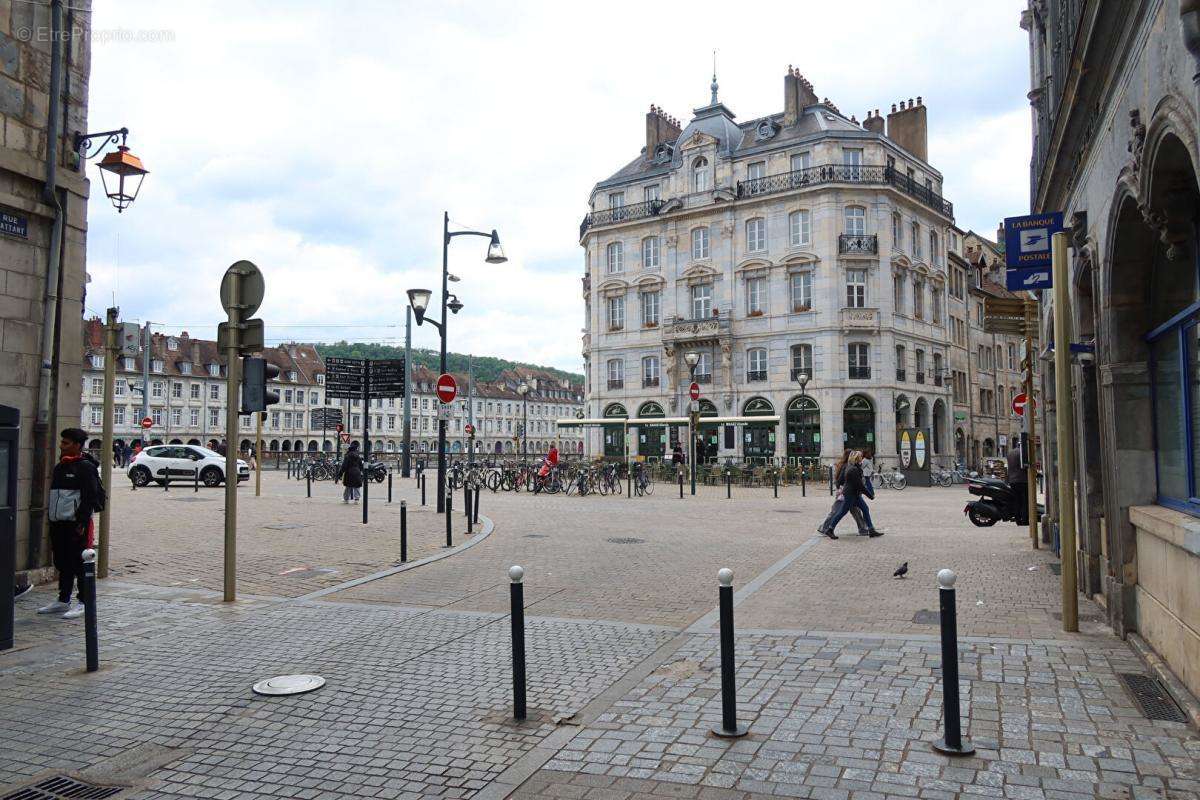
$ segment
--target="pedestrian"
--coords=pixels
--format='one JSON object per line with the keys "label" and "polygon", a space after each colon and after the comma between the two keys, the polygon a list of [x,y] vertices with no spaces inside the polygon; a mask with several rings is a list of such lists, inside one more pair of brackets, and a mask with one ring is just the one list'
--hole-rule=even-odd
{"label": "pedestrian", "polygon": [[559,462],[559,452],[555,444],[551,443],[547,458],[548,465],[552,468],[557,466]]}
{"label": "pedestrian", "polygon": [[1006,455],[1007,463],[1007,479],[1014,496],[1016,523],[1020,525],[1028,525],[1028,494],[1029,488],[1027,471],[1021,464],[1020,444],[1010,447]]}
{"label": "pedestrian", "polygon": [[864,497],[874,498],[873,489],[864,481],[861,465],[864,453],[856,450],[851,453],[845,465],[842,490],[844,505],[820,532],[829,538],[836,539],[835,529],[840,520],[856,506],[861,510],[867,524],[868,536],[873,538],[884,535],[876,530],[871,519]]}
{"label": "pedestrian", "polygon": [[[79,428],[66,428],[60,434],[60,460],[53,469],[48,504],[49,531],[55,566],[59,574],[58,600],[38,609],[37,614],[61,614],[65,620],[83,616],[83,551],[93,546],[92,514],[104,508],[106,498],[95,459],[83,450],[88,435]],[[72,588],[77,585],[79,604],[71,603]]]}
{"label": "pedestrian", "polygon": [[341,481],[344,487],[343,496],[343,502],[348,503],[352,500],[356,502],[360,499],[360,491],[363,484],[363,459],[359,452],[360,442],[356,440],[351,442],[337,473],[336,479]]}
{"label": "pedestrian", "polygon": [[114,441],[112,448],[112,464],[114,468],[121,468],[121,457],[122,443],[119,441]]}
{"label": "pedestrian", "polygon": [[[818,532],[825,536],[830,529],[832,521],[845,505],[845,500],[842,488],[844,484],[845,470],[852,452],[850,449],[845,449],[842,456],[834,467],[834,480],[837,491],[836,497],[826,518],[818,527]],[[849,510],[857,525],[859,535],[867,536],[869,532],[863,519],[861,511],[856,505]]]}
{"label": "pedestrian", "polygon": [[672,455],[672,462],[677,468],[681,468],[684,463],[685,458],[681,444],[677,442],[676,443],[673,448]]}

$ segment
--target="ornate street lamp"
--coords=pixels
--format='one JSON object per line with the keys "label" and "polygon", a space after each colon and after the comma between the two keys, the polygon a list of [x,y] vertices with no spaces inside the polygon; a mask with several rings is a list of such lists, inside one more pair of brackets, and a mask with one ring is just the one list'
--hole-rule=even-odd
{"label": "ornate street lamp", "polygon": [[[136,199],[145,175],[148,174],[140,158],[133,154],[126,145],[128,129],[124,127],[116,130],[87,134],[76,132],[74,136],[74,149],[81,161],[85,162],[99,154],[106,144],[118,144],[117,150],[107,153],[98,165],[105,193],[120,214]],[[93,140],[99,140],[93,150]]]}
{"label": "ornate street lamp", "polygon": [[518,393],[522,399],[522,410],[523,414],[521,430],[521,440],[522,460],[526,459],[527,451],[527,396],[530,388],[526,382],[522,381],[517,388]]}
{"label": "ornate street lamp", "polygon": [[[697,403],[689,403],[689,454],[690,492],[693,497],[696,493],[696,438],[698,431],[698,422],[699,412]],[[685,354],[684,358],[689,370],[690,382],[694,382],[696,370],[700,359],[700,354],[696,351],[690,351]]]}

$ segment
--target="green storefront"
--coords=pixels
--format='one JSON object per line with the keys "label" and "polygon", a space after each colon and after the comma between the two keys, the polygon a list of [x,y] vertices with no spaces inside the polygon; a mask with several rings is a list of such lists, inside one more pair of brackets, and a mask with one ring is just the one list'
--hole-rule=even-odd
{"label": "green storefront", "polygon": [[[749,422],[744,425],[743,436],[743,454],[745,458],[753,460],[763,460],[773,458],[776,450],[776,426],[774,422],[762,423]],[[770,402],[760,397],[752,399],[746,403],[743,414],[748,417],[763,416],[774,416],[774,409]]]}
{"label": "green storefront", "polygon": [[819,456],[821,449],[820,410],[814,399],[806,395],[802,395],[793,399],[789,404],[786,415],[787,445],[787,454],[789,458],[811,458]]}
{"label": "green storefront", "polygon": [[603,415],[607,419],[618,419],[622,421],[617,424],[603,424],[604,454],[605,458],[625,459],[624,436],[625,429],[624,420],[629,416],[624,406],[618,403],[613,403],[606,408]]}
{"label": "green storefront", "polygon": [[[662,459],[665,453],[668,434],[667,426],[652,426],[639,423],[637,429],[637,454],[644,457]],[[657,402],[647,402],[642,405],[638,412],[638,418],[665,418],[664,409]]]}

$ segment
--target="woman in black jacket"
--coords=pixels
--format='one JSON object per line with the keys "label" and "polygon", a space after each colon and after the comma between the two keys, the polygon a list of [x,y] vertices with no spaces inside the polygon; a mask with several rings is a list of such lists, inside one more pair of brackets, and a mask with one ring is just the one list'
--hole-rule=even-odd
{"label": "woman in black jacket", "polygon": [[851,508],[857,507],[864,515],[870,537],[877,537],[883,534],[874,528],[864,497],[873,497],[873,490],[864,478],[861,466],[863,455],[861,451],[853,451],[844,470],[842,491],[844,502],[842,507],[821,532],[831,539],[836,539],[835,528],[842,518],[849,513]]}
{"label": "woman in black jacket", "polygon": [[338,470],[337,479],[341,481],[344,487],[343,502],[348,503],[352,500],[358,502],[360,495],[360,490],[363,484],[363,460],[359,452],[360,443],[354,440],[350,445]]}

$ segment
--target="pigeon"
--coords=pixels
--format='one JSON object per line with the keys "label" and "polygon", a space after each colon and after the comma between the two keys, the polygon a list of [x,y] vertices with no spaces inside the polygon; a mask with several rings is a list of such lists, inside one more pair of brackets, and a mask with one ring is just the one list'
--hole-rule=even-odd
{"label": "pigeon", "polygon": [[908,571],[908,562],[904,562],[901,566],[897,568],[893,574],[893,577],[900,578],[904,578]]}

